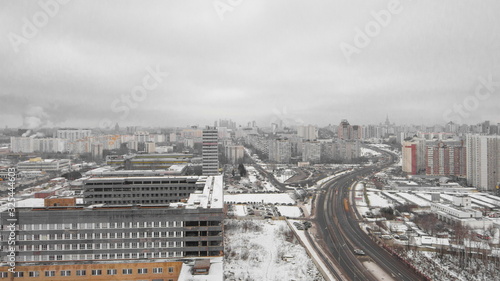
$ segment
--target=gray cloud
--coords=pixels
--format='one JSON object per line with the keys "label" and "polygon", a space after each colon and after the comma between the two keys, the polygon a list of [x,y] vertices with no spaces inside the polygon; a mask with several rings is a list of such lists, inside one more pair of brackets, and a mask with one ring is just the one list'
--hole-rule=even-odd
{"label": "gray cloud", "polygon": [[[98,126],[101,119],[106,118],[124,125],[171,126],[193,124],[210,124],[218,118],[232,118],[240,123],[272,118],[275,109],[286,108],[293,118],[320,125],[339,122],[343,117],[361,124],[382,122],[388,113],[394,121],[410,123],[444,123],[442,112],[472,94],[480,76],[492,75],[500,82],[499,39],[500,19],[495,11],[500,9],[499,1],[401,1],[402,13],[393,16],[391,22],[348,63],[339,47],[343,41],[352,45],[356,28],[362,29],[373,19],[371,12],[387,8],[388,1],[245,1],[220,20],[210,1],[85,1],[73,0],[61,7],[58,13],[15,53],[9,40],[9,33],[21,34],[24,18],[31,19],[40,9],[36,1],[1,1],[0,6],[0,56],[0,94],[4,103],[9,104],[1,113],[0,126],[29,126],[53,124],[63,126]],[[141,83],[148,67],[159,66],[170,75],[123,119],[111,109],[112,103]],[[487,100],[481,103],[464,122],[471,123],[487,119],[497,123],[500,89]],[[39,108],[38,115],[25,115],[30,106]]]}

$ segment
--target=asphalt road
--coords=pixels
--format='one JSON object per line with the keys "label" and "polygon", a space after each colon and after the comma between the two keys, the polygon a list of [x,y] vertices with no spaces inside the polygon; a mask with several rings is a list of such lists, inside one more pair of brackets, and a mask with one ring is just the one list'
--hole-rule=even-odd
{"label": "asphalt road", "polygon": [[[330,258],[334,258],[346,277],[352,280],[377,280],[361,263],[358,258],[367,259],[367,257],[376,263],[384,270],[395,279],[409,281],[422,280],[422,278],[401,261],[384,250],[373,241],[372,241],[368,235],[361,230],[357,221],[352,212],[352,208],[349,205],[349,211],[346,211],[343,202],[344,198],[349,198],[349,188],[354,181],[371,173],[377,172],[380,168],[374,167],[366,167],[349,174],[340,177],[325,185],[324,190],[318,198],[317,217],[318,228],[329,253]],[[355,248],[362,249],[368,257],[356,256],[353,252]],[[393,158],[391,160],[388,164],[393,163]]]}

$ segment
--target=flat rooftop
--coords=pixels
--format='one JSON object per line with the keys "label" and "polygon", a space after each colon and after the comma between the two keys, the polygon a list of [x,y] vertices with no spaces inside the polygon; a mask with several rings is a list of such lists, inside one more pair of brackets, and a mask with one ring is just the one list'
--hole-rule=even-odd
{"label": "flat rooftop", "polygon": [[[197,191],[195,193],[191,193],[186,203],[180,202],[175,202],[167,204],[143,204],[135,205],[129,204],[125,205],[108,205],[104,204],[84,205],[83,206],[81,198],[77,198],[77,205],[73,207],[52,207],[55,209],[91,209],[114,208],[177,208],[194,209],[200,208],[211,209],[222,209],[224,205],[223,190],[223,178],[221,174],[217,176],[177,176],[155,177],[137,177],[115,178],[92,178],[85,181],[112,182],[130,180],[142,180],[151,181],[165,179],[169,179],[186,178],[196,180],[196,184],[204,184],[203,190]],[[23,199],[25,200],[19,198],[16,202],[16,208],[25,211],[31,208],[35,208],[39,209],[44,208],[44,199],[35,198]],[[0,212],[8,210],[7,202],[4,202],[0,207]],[[60,198],[68,198],[68,196],[60,196]]]}
{"label": "flat rooftop", "polygon": [[222,257],[217,257],[215,258],[210,258],[210,269],[208,275],[192,275],[192,269],[195,263],[187,264],[183,264],[181,270],[178,280],[202,281],[223,281],[223,261]]}
{"label": "flat rooftop", "polygon": [[221,174],[217,176],[208,176],[206,180],[204,188],[202,193],[198,193],[196,192],[191,194],[188,200],[188,204],[187,208],[197,208],[198,206],[204,208],[223,208],[224,201],[223,198],[223,178]]}

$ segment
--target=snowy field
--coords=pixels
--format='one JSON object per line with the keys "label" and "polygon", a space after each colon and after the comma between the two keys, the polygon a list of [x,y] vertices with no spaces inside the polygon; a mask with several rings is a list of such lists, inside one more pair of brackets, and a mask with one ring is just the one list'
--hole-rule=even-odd
{"label": "snowy field", "polygon": [[290,242],[293,236],[291,231],[285,221],[270,221],[269,223],[263,220],[225,220],[225,257],[224,280],[232,281],[241,280],[256,281],[267,280],[271,281],[294,280],[303,280],[318,281],[323,279],[312,261],[306,253],[305,249],[298,244]]}
{"label": "snowy field", "polygon": [[302,213],[299,207],[295,206],[277,206],[277,208],[281,214],[283,216],[284,216],[292,218],[297,218],[302,217]]}
{"label": "snowy field", "polygon": [[289,194],[285,193],[259,194],[252,193],[254,194],[224,194],[224,200],[227,204],[228,202],[243,203],[259,203],[288,204],[295,204],[295,200],[292,199]]}

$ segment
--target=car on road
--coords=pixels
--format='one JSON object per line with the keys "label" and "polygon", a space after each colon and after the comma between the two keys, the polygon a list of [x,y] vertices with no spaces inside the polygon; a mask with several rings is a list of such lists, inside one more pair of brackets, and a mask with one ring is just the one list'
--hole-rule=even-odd
{"label": "car on road", "polygon": [[357,255],[366,255],[364,251],[360,249],[354,249],[354,253]]}

